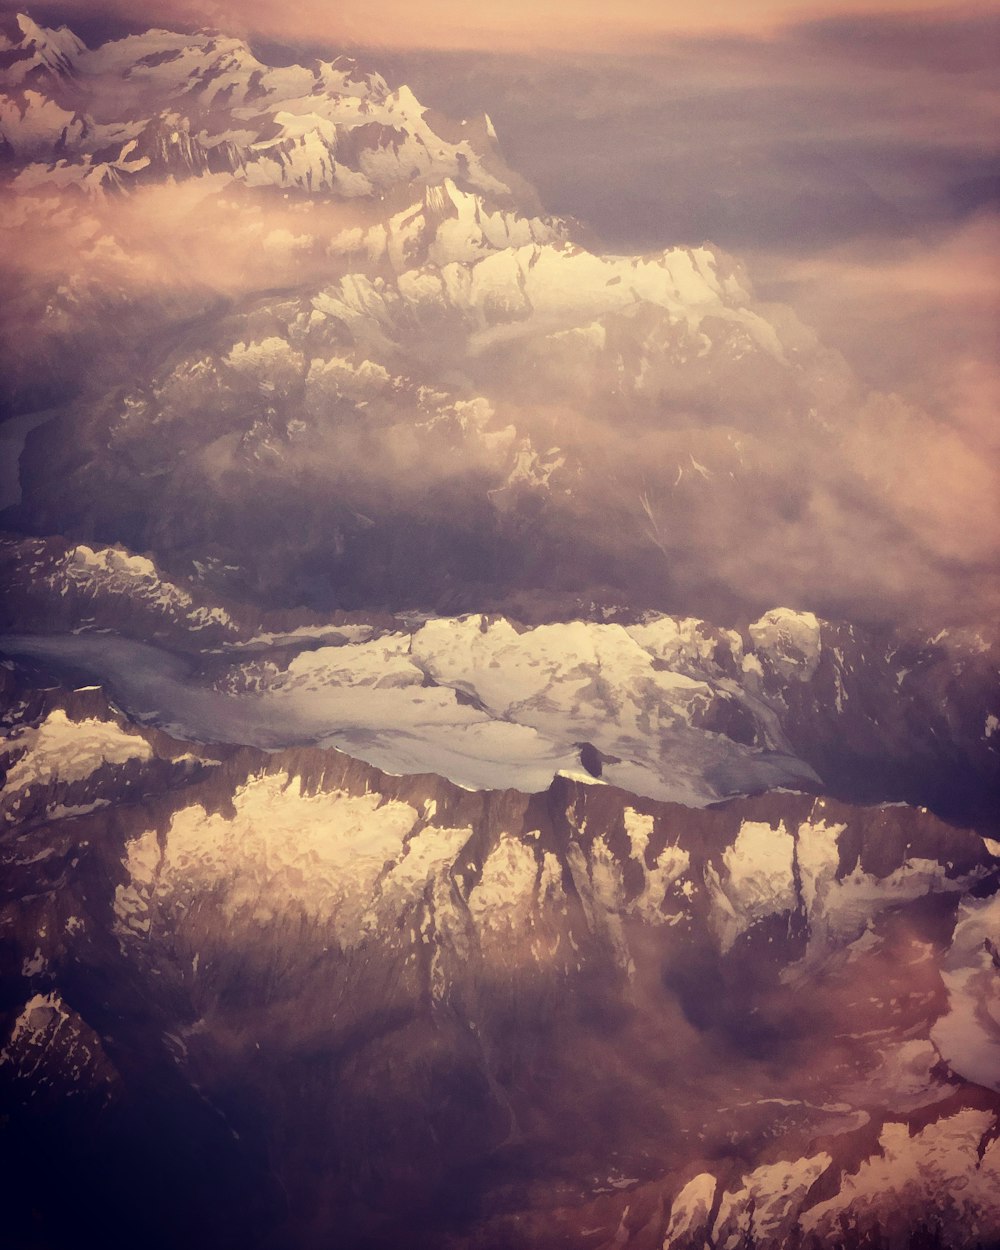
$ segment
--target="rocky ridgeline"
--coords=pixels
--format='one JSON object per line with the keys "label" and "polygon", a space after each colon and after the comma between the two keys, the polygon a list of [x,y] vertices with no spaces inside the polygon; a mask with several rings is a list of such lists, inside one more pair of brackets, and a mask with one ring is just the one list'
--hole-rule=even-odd
{"label": "rocky ridgeline", "polygon": [[[829,798],[775,793],[699,811],[560,776],[545,793],[468,792],[434,776],[394,777],[331,750],[231,751],[165,772],[180,745],[129,725],[92,691],[31,694],[21,687],[25,714],[64,735],[58,764],[15,747],[10,771],[35,767],[37,787],[65,808],[64,767],[109,805],[40,819],[40,803],[3,833],[3,1082],[8,1140],[47,1141],[45,1174],[10,1164],[55,1222],[145,1244],[304,1245],[336,1228],[345,1245],[421,1245],[614,1247],[749,1246],[908,1246],[925,1234],[953,1246],[994,1241],[1000,1070],[989,1005],[995,992],[997,845],[907,806],[853,807]],[[105,1203],[125,1175],[127,1235],[110,1227]],[[163,1213],[165,1177],[181,1196]]]}
{"label": "rocky ridgeline", "polygon": [[[626,788],[695,803],[779,785],[825,790],[851,802],[906,801],[994,835],[999,829],[995,797],[1000,787],[1000,648],[993,630],[896,631],[821,620],[811,613],[776,609],[737,630],[698,620],[589,605],[589,618],[528,626],[491,613],[435,619],[375,612],[259,611],[246,601],[218,598],[209,566],[171,577],[156,561],[121,548],[10,536],[0,544],[0,566],[7,588],[0,621],[9,633],[74,636],[87,680],[110,681],[125,701],[131,688],[108,659],[83,660],[83,645],[124,637],[192,657],[183,679],[194,691],[216,691],[245,717],[200,734],[269,746],[282,744],[279,730],[251,728],[268,707],[275,725],[305,706],[312,720],[290,721],[285,741],[319,740],[335,731],[341,720],[373,734],[415,724],[465,755],[522,749],[488,737],[478,749],[468,732],[491,724],[510,734],[512,724],[549,737],[554,761],[540,784],[588,743],[584,769]],[[376,761],[392,771],[448,769],[447,759],[428,748],[416,762],[390,745]],[[158,723],[183,723],[184,717],[163,703]],[[143,717],[158,721],[150,697],[141,690]],[[364,755],[364,740],[344,736],[343,745]],[[496,786],[486,761],[482,784]],[[74,664],[68,648],[62,670]]]}
{"label": "rocky ridgeline", "polygon": [[210,562],[184,576],[173,576],[149,556],[138,556],[122,547],[75,543],[59,537],[27,538],[10,533],[0,536],[0,573],[6,590],[0,609],[0,628],[9,633],[110,632],[147,641],[161,642],[179,651],[201,652],[253,642],[260,646],[309,637],[336,639],[345,625],[373,630],[393,625],[394,617],[381,612],[354,613],[334,612],[322,617],[305,609],[267,611],[218,594],[213,588],[215,570]]}
{"label": "rocky ridgeline", "polygon": [[[345,198],[368,198],[403,182],[457,177],[476,189],[508,195],[515,176],[505,169],[489,120],[479,117],[459,128],[446,122],[447,136],[434,132],[409,87],[393,90],[379,73],[367,73],[350,57],[278,68],[261,63],[244,41],[204,31],[190,35],[155,29],[90,48],[64,27],[54,31],[21,14],[0,35],[3,75],[10,99],[0,121],[6,156],[19,164],[21,185],[45,184],[57,163],[62,180],[92,193],[128,190],[170,176],[185,178],[221,173],[252,187],[283,187],[309,193],[332,191]],[[109,97],[129,122],[106,116]]]}

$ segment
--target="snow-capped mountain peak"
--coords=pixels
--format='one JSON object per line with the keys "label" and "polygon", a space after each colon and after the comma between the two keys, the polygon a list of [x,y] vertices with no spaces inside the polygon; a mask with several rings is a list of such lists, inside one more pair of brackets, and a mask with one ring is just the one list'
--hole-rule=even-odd
{"label": "snow-capped mountain peak", "polygon": [[[434,185],[447,176],[483,193],[510,196],[505,168],[493,138],[468,133],[452,140],[435,133],[425,117],[426,110],[406,84],[392,89],[380,73],[364,71],[348,58],[279,67],[264,65],[244,41],[208,31],[185,35],[159,29],[111,41],[89,50],[69,30],[48,31],[24,16],[21,20],[23,56],[13,61],[0,78],[24,93],[16,108],[4,112],[1,131],[14,152],[36,163],[24,172],[28,184],[40,184],[46,139],[50,147],[48,165],[58,156],[63,184],[72,179],[83,188],[121,191],[165,176],[188,177],[223,173],[247,186],[291,188],[307,194],[325,192],[346,198],[383,196],[399,185],[415,181]],[[151,151],[147,162],[127,164],[120,149],[166,116],[176,118],[174,130],[189,137],[187,151]],[[68,128],[60,112],[69,105],[81,124]],[[73,74],[72,100],[61,87],[61,78]],[[106,98],[115,98],[117,117],[105,117]],[[46,88],[36,69],[50,71],[51,95]],[[105,167],[106,177],[92,176],[97,161]]]}
{"label": "snow-capped mountain peak", "polygon": [[10,84],[20,84],[29,79],[41,83],[40,75],[47,75],[57,82],[76,73],[79,60],[87,51],[86,45],[66,25],[54,30],[40,25],[25,13],[19,13],[15,19],[21,38],[9,39],[0,32],[0,51],[18,53],[10,61],[2,76]]}

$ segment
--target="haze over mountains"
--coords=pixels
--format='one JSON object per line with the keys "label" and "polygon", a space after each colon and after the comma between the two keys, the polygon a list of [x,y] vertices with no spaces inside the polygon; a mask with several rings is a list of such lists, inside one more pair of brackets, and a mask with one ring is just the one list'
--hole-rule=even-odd
{"label": "haze over mountains", "polygon": [[21,14],[0,35],[3,268],[3,436],[19,465],[3,486],[3,738],[0,1071],[9,1232],[15,1245],[508,1248],[981,1247],[999,1243],[998,792],[1000,770],[995,465],[908,398],[874,391],[788,307],[759,299],[741,262],[710,244],[608,255],[578,221],[553,216],[507,160],[490,117],[440,115],[372,67],[345,57],[276,66],[235,36],[150,29],[94,45]]}
{"label": "haze over mountains", "polygon": [[487,120],[427,116],[411,93],[351,67],[266,69],[238,40],[131,37],[92,53],[57,47],[14,62],[19,85],[2,130],[14,164],[5,372],[13,412],[79,396],[63,431],[28,447],[25,497],[15,523],[154,551],[186,574],[208,545],[237,571],[225,587],[290,603],[478,608],[514,589],[537,589],[729,618],[786,603],[834,616],[982,621],[995,614],[996,474],[976,447],[900,398],[871,392],[785,308],[758,305],[738,264],[709,246],[619,259],[588,252],[574,224],[544,219],[522,181],[505,169]]}

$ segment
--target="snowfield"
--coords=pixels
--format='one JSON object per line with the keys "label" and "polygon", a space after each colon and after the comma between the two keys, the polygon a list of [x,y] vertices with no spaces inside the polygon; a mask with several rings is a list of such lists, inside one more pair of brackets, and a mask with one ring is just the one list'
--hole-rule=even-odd
{"label": "snowfield", "polygon": [[[600,778],[639,794],[701,806],[732,794],[817,783],[815,772],[795,757],[772,725],[758,722],[753,745],[704,726],[716,707],[741,706],[741,688],[723,676],[696,620],[661,618],[632,628],[581,621],[522,629],[505,620],[475,616],[430,620],[413,631],[367,637],[358,629],[341,645],[304,649],[282,663],[259,657],[232,665],[214,682],[186,670],[184,662],[153,647],[111,636],[19,637],[4,640],[10,652],[56,658],[106,682],[129,712],[182,737],[276,748],[306,742],[333,746],[397,775],[431,771],[470,788],[542,790],[557,772],[580,772],[580,746],[589,743],[601,759]],[[746,715],[752,718],[757,677],[745,674]],[[723,636],[734,662],[743,655],[738,634]]]}

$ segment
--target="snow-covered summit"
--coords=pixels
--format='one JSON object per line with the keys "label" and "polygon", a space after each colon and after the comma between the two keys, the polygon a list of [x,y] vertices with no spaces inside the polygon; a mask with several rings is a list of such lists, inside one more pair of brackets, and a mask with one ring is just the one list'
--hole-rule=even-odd
{"label": "snow-covered summit", "polygon": [[807,680],[817,669],[822,649],[820,622],[813,613],[796,611],[786,608],[778,608],[769,611],[759,620],[749,626],[750,635],[758,651],[767,655],[774,667],[783,674],[800,681]]}
{"label": "snow-covered summit", "polygon": [[79,59],[87,50],[86,45],[66,26],[50,29],[40,25],[25,13],[19,13],[16,20],[21,39],[10,39],[0,31],[0,52],[16,53],[2,74],[8,84],[21,83],[34,73],[37,77],[46,73],[57,79],[75,73]]}
{"label": "snow-covered summit", "polygon": [[441,183],[424,186],[419,198],[397,211],[381,218],[368,228],[354,227],[335,236],[330,245],[331,250],[373,262],[386,261],[395,275],[426,267],[439,268],[451,264],[470,265],[490,254],[516,247],[562,242],[567,236],[567,224],[554,218],[535,216],[500,207],[476,193],[461,188],[452,177],[445,177]]}
{"label": "snow-covered summit", "polygon": [[[187,35],[159,29],[131,35],[89,49],[67,29],[47,30],[25,16],[19,18],[21,40],[9,44],[15,56],[0,81],[20,96],[0,120],[0,133],[14,154],[28,160],[21,181],[35,187],[58,164],[61,179],[93,189],[118,189],[165,176],[186,178],[220,171],[245,185],[331,193],[343,198],[383,196],[401,182],[440,183],[446,176],[483,193],[510,197],[510,188],[496,142],[486,131],[450,139],[436,133],[425,117],[426,110],[405,84],[393,90],[381,74],[364,70],[348,58],[279,67],[263,64],[244,41],[208,31]],[[125,162],[125,156],[137,145],[143,161]],[[46,154],[38,141],[41,133],[49,140]],[[150,137],[165,128],[166,143]],[[79,124],[67,127],[66,112]],[[71,74],[70,88],[61,80]]]}

